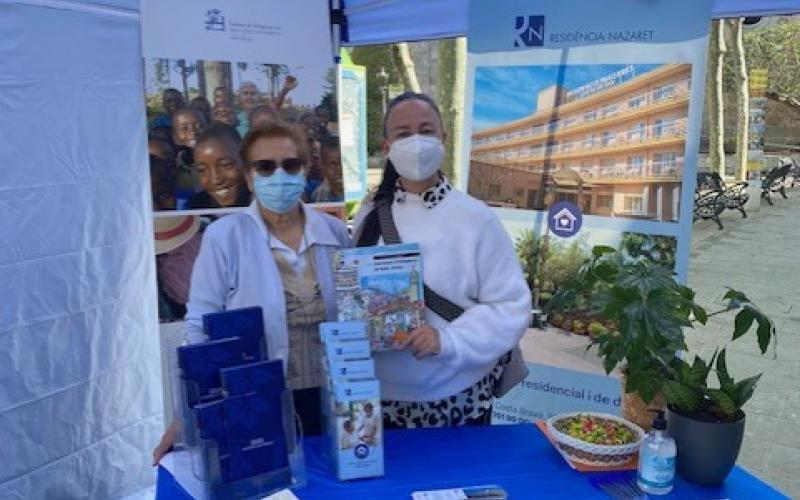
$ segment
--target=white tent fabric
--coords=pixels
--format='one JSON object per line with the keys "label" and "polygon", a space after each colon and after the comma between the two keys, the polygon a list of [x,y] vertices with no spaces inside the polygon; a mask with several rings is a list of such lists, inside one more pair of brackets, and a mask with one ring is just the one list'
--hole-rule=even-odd
{"label": "white tent fabric", "polygon": [[115,498],[138,490],[154,480],[149,453],[162,431],[155,278],[138,25],[135,20],[105,15],[98,11],[58,10],[0,0],[0,143],[0,296],[0,499]]}
{"label": "white tent fabric", "polygon": [[[111,498],[130,493],[152,482],[149,452],[162,429],[155,286],[145,134],[137,0],[0,0],[0,152],[0,283],[3,287],[0,315],[0,499]],[[346,0],[351,45],[458,36],[466,33],[466,0]],[[715,11],[720,16],[783,14],[800,11],[800,0],[716,0]]]}

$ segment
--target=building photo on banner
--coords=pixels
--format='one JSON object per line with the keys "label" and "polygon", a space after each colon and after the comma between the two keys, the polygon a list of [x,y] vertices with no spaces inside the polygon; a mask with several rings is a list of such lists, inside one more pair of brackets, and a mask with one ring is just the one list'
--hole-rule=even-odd
{"label": "building photo on banner", "polygon": [[[619,326],[581,305],[545,316],[540,313],[561,289],[576,278],[580,268],[598,244],[614,248],[624,257],[648,259],[676,271],[684,280],[686,276],[703,84],[708,26],[708,5],[681,1],[681,8],[663,3],[643,5],[626,3],[625,16],[610,20],[595,7],[576,0],[532,7],[524,1],[513,1],[499,7],[473,1],[470,13],[464,158],[459,182],[471,195],[494,207],[513,240],[534,300],[538,328],[530,329],[520,344],[531,371],[526,380],[497,403],[492,421],[499,423],[529,421],[589,408],[614,414],[621,414],[619,371],[613,370],[608,378],[596,349],[586,350],[592,339]],[[512,30],[506,20],[516,19]]]}
{"label": "building photo on banner", "polygon": [[288,124],[302,132],[309,158],[305,167],[305,186],[300,199],[316,208],[343,218],[345,194],[340,146],[337,101],[337,73],[330,34],[327,2],[315,1],[304,10],[238,1],[221,8],[208,2],[167,1],[142,1],[142,32],[145,115],[147,119],[149,158],[159,293],[159,317],[162,322],[181,321],[185,315],[192,267],[200,248],[203,232],[210,222],[229,213],[243,210],[255,199],[247,179],[257,174],[240,155],[241,146],[249,131],[279,122]]}

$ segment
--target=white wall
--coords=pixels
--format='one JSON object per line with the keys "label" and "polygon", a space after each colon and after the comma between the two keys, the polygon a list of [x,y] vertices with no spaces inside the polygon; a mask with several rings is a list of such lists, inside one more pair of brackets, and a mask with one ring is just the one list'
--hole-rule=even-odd
{"label": "white wall", "polygon": [[[141,489],[154,479],[149,453],[162,429],[159,355],[153,255],[138,24],[135,17],[30,5],[0,0],[0,228],[0,499],[75,498],[112,498]],[[59,2],[35,0],[39,5]]]}

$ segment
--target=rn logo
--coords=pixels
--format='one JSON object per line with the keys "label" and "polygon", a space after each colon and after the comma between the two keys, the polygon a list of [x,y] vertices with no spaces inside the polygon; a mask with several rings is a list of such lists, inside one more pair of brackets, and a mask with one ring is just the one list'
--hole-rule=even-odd
{"label": "rn logo", "polygon": [[206,12],[205,29],[211,31],[225,31],[225,18],[220,9],[211,9]]}
{"label": "rn logo", "polygon": [[524,47],[542,46],[544,43],[544,22],[545,16],[539,15],[532,15],[528,16],[517,16],[515,25],[516,35],[514,42],[514,47]]}
{"label": "rn logo", "polygon": [[366,459],[369,454],[369,447],[363,443],[358,445],[354,448],[354,454],[356,458],[361,459]]}

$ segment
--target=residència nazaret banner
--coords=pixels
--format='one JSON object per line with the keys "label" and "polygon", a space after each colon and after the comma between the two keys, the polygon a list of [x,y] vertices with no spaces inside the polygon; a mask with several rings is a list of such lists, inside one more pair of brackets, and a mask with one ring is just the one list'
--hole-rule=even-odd
{"label": "resid\u00e8ncia nazaret banner", "polygon": [[[701,124],[707,39],[710,20],[710,0],[609,0],[601,2],[570,0],[551,2],[472,0],[470,6],[464,152],[459,179],[462,188],[495,208],[516,245],[534,296],[534,308],[540,308],[573,276],[596,244],[612,246],[631,258],[651,258],[675,270],[685,280],[688,266],[694,190]],[[495,422],[532,420],[571,410],[598,410],[620,413],[620,382],[605,375],[600,358],[584,351],[593,327],[603,326],[603,320],[578,310],[552,315],[543,327],[531,329],[522,342],[527,361],[532,364],[528,379],[495,405]]]}

